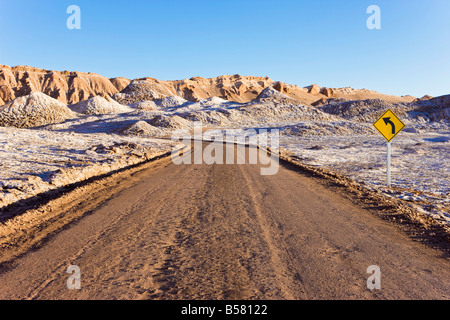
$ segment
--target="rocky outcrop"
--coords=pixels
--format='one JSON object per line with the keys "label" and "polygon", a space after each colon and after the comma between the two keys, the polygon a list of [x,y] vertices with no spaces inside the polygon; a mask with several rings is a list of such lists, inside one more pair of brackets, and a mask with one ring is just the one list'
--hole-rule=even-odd
{"label": "rocky outcrop", "polygon": [[409,103],[401,102],[390,102],[380,99],[355,100],[351,101],[340,99],[328,99],[324,104],[316,107],[324,112],[341,117],[347,120],[362,122],[373,122],[388,108],[404,119],[416,120],[419,119],[427,119],[427,121],[450,121],[450,95],[445,95],[433,98],[419,99]]}
{"label": "rocky outcrop", "polygon": [[133,109],[127,106],[122,105],[115,101],[110,98],[110,101],[100,96],[96,96],[70,106],[71,110],[75,111],[75,112],[84,114],[93,115],[110,114],[125,113],[133,111]]}
{"label": "rocky outcrop", "polygon": [[120,77],[116,77],[118,78],[111,78],[110,80],[111,82],[114,86],[119,92],[126,88],[131,82],[131,80],[126,78]]}
{"label": "rocky outcrop", "polygon": [[42,92],[66,104],[73,104],[97,96],[112,97],[121,104],[131,104],[143,101],[152,101],[171,96],[178,96],[186,100],[194,102],[214,97],[236,102],[246,103],[252,101],[267,87],[273,87],[278,91],[303,104],[312,105],[324,100],[341,98],[347,100],[381,99],[390,102],[410,102],[416,99],[410,96],[401,97],[381,94],[377,92],[364,89],[340,88],[331,88],[321,87],[315,84],[304,88],[273,80],[268,77],[242,76],[238,74],[221,76],[213,78],[194,77],[189,79],[164,81],[149,77],[132,80],[121,77],[109,79],[98,74],[90,73],[46,70],[22,66],[12,67],[0,65],[0,104],[6,103],[18,97],[37,91]]}
{"label": "rocky outcrop", "polygon": [[158,128],[155,127],[151,125],[145,121],[138,121],[136,122],[131,124],[120,130],[119,133],[124,135],[139,136],[149,136],[154,137],[154,136],[162,134],[162,131]]}
{"label": "rocky outcrop", "polygon": [[320,88],[317,84],[313,84],[311,85],[306,87],[304,87],[308,89],[308,93],[313,94],[311,95],[316,95],[320,94],[321,86]]}
{"label": "rocky outcrop", "polygon": [[442,121],[440,120],[450,121],[450,95],[444,95],[439,97],[423,99],[417,101],[411,104],[415,107],[413,113],[415,114],[431,120],[432,121]]}
{"label": "rocky outcrop", "polygon": [[61,122],[76,117],[76,114],[71,111],[65,104],[42,93],[38,92],[34,92],[29,95],[19,97],[0,107],[0,126],[12,126],[20,128],[26,128],[46,125]]}
{"label": "rocky outcrop", "polygon": [[34,92],[41,92],[66,104],[73,104],[78,102],[98,95],[104,97],[111,96],[121,90],[128,85],[127,79],[123,78],[117,78],[111,79],[92,73],[47,70],[23,66],[12,67],[0,65],[0,99],[5,103],[11,101],[17,97],[28,95]]}
{"label": "rocky outcrop", "polygon": [[296,100],[292,98],[288,95],[280,91],[273,87],[266,87],[265,89],[261,91],[257,98],[252,101],[255,103],[259,103],[272,102],[276,103],[295,104],[299,104],[299,101]]}
{"label": "rocky outcrop", "polygon": [[116,93],[113,98],[120,103],[125,104],[131,104],[142,101],[151,101],[164,98],[168,96],[172,95],[171,91],[164,87],[159,80],[151,78],[135,79],[124,89],[120,93]]}
{"label": "rocky outcrop", "polygon": [[143,111],[151,111],[158,110],[159,108],[157,104],[153,101],[141,101],[128,105],[132,108],[136,110]]}

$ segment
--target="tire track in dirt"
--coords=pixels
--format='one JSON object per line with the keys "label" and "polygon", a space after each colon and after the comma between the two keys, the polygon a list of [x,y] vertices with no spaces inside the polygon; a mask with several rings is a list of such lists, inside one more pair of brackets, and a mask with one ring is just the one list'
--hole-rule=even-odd
{"label": "tire track in dirt", "polygon": [[[285,295],[284,299],[307,299],[307,295],[300,280],[296,272],[292,270],[289,260],[283,259],[281,257],[280,250],[274,243],[272,234],[277,231],[270,227],[270,223],[267,218],[268,217],[263,215],[263,209],[261,208],[262,202],[255,196],[259,193],[254,190],[252,182],[247,172],[241,167],[242,176],[248,189],[256,216],[257,223],[260,228],[260,231],[268,247],[273,269],[279,283],[283,284],[283,292]],[[296,290],[292,290],[292,286],[296,288]],[[264,211],[268,211],[264,207]]]}
{"label": "tire track in dirt", "polygon": [[[177,186],[172,184],[171,178],[167,178],[163,180],[160,180],[160,184],[155,184],[151,186],[151,189],[146,192],[142,198],[141,196],[138,202],[132,202],[132,206],[124,208],[125,210],[101,230],[75,254],[64,262],[57,266],[52,273],[54,276],[48,279],[36,288],[28,297],[30,299],[34,299],[38,298],[40,293],[49,285],[60,277],[65,272],[67,265],[76,264],[77,259],[83,256],[87,251],[92,249],[96,245],[100,243],[101,244],[103,239],[116,229],[117,225],[130,216],[137,212],[141,212],[144,208],[146,206],[145,199],[148,198],[162,190],[166,190],[170,191]],[[181,177],[189,174],[180,170],[173,175],[180,175]],[[159,206],[164,206],[162,199],[158,201]],[[120,197],[120,193],[116,195]],[[102,207],[97,209],[102,209]],[[137,236],[139,236],[138,232]]]}
{"label": "tire track in dirt", "polygon": [[[307,299],[390,299],[427,298],[448,299],[450,290],[450,264],[439,252],[412,240],[398,229],[306,176],[282,166],[275,176],[260,176],[260,165],[175,165],[165,158],[154,169],[151,165],[134,172],[134,176],[120,175],[119,186],[111,182],[102,188],[97,184],[92,185],[98,206],[78,200],[77,206],[61,213],[69,217],[83,217],[70,224],[60,232],[48,234],[46,229],[33,228],[35,237],[48,237],[47,241],[15,259],[9,268],[0,273],[0,298],[33,299]],[[382,272],[382,291],[369,291],[366,287],[366,269],[371,264],[380,265]],[[65,268],[70,264],[78,265],[81,270],[82,290],[67,290]],[[56,218],[59,212],[52,212]]]}

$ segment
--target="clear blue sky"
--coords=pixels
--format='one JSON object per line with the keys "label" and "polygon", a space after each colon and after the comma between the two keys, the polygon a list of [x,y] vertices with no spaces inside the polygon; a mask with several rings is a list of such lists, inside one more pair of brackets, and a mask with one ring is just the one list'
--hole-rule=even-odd
{"label": "clear blue sky", "polygon": [[[192,0],[186,1],[164,0],[130,1],[98,0],[26,0],[0,0],[0,65],[27,65],[48,69],[93,72],[109,77],[123,76],[131,79],[148,76],[164,80],[184,79],[195,76],[210,77],[226,74],[265,76],[288,83],[304,86],[314,83],[323,86],[365,88],[389,94],[421,96],[425,94],[436,96],[450,93],[450,0],[372,0],[259,1],[247,0]],[[381,30],[370,30],[366,28],[367,8],[371,3],[381,7]],[[67,7],[76,3],[81,9],[81,30],[70,30],[66,27]]]}

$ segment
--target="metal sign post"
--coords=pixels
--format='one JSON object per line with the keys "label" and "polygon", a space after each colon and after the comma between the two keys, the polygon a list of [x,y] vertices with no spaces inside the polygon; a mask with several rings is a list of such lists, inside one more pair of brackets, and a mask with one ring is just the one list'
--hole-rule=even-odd
{"label": "metal sign post", "polygon": [[391,162],[391,142],[387,142],[387,187],[391,188],[391,174],[390,170]]}

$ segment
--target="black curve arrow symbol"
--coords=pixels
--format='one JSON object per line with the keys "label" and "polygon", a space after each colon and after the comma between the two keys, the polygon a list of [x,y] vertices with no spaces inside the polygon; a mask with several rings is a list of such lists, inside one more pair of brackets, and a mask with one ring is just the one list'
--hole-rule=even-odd
{"label": "black curve arrow symbol", "polygon": [[390,117],[387,117],[383,118],[383,119],[386,125],[390,124],[392,127],[392,134],[395,134],[396,130],[395,129],[395,125],[390,119]]}

